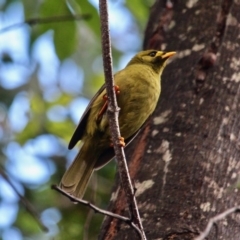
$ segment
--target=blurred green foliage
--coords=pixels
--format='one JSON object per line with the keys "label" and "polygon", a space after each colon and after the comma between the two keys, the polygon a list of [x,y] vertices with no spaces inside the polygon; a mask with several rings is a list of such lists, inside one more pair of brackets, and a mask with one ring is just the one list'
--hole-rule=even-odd
{"label": "blurred green foliage", "polygon": [[[42,19],[57,16],[72,16],[76,14],[90,14],[90,19],[75,21],[63,21],[51,22],[43,24],[37,23],[31,26],[24,24],[8,30],[13,32],[23,28],[26,39],[24,43],[27,53],[27,57],[4,48],[0,48],[0,71],[7,73],[0,75],[0,161],[1,171],[6,172],[10,179],[20,186],[21,192],[35,208],[44,224],[50,229],[50,233],[44,233],[19,199],[12,203],[18,206],[17,214],[10,224],[3,226],[0,220],[0,239],[6,240],[11,239],[11,231],[17,233],[17,239],[96,239],[103,219],[100,214],[92,214],[90,210],[83,206],[73,204],[67,199],[51,189],[50,186],[59,182],[67,166],[78,150],[67,151],[67,145],[77,123],[76,116],[80,117],[80,112],[85,105],[81,105],[81,99],[90,99],[104,81],[102,67],[101,52],[100,26],[98,12],[94,1],[81,0],[57,1],[52,0],[34,1],[23,0],[15,1],[7,0],[0,3],[1,15],[7,14],[14,5],[17,10],[22,7],[25,21],[34,18]],[[141,48],[141,39],[148,16],[148,11],[153,1],[134,1],[130,0],[124,1],[109,1],[113,19],[112,32],[114,70],[123,67],[124,56],[132,55]],[[95,174],[86,193],[86,198],[100,207],[106,208],[109,202],[111,189],[114,180],[116,167],[113,161]],[[37,182],[22,180],[31,175],[31,171],[26,164],[26,176],[14,169],[16,164],[24,164],[25,159],[22,159],[18,152],[10,149],[19,149],[25,153],[37,158],[45,168],[45,179]],[[41,50],[46,59],[36,60],[38,54],[33,52],[41,38],[45,33],[50,34],[48,39],[52,42],[55,53],[55,63],[49,66],[48,61],[50,57],[48,48]],[[12,81],[11,68],[16,75],[19,68],[19,73],[28,72],[17,77],[22,81],[14,87],[5,87]],[[83,76],[78,80],[83,82],[80,88],[73,86],[72,75],[76,68],[80,72],[74,76]],[[131,18],[121,19],[114,18],[115,11],[122,12],[122,17],[126,13]],[[4,196],[3,187],[0,191],[0,201],[8,203],[9,198]],[[52,143],[42,146],[38,141],[41,136]],[[63,67],[69,64],[72,68],[67,69],[62,75]],[[80,100],[77,106],[73,111],[75,100]],[[57,142],[54,142],[47,136],[54,136]],[[118,32],[122,22],[125,28]],[[0,32],[0,40],[6,33]],[[0,188],[5,180],[0,179]],[[18,104],[20,98],[23,103]],[[16,123],[21,125],[16,128]],[[138,39],[138,43],[133,39]],[[121,42],[121,47],[117,45]]]}

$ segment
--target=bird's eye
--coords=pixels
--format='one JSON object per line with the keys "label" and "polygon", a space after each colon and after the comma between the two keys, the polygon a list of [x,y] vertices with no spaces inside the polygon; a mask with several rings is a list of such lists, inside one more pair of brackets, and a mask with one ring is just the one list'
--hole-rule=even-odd
{"label": "bird's eye", "polygon": [[154,57],[156,56],[157,51],[152,51],[154,52],[150,52],[149,55],[149,56]]}

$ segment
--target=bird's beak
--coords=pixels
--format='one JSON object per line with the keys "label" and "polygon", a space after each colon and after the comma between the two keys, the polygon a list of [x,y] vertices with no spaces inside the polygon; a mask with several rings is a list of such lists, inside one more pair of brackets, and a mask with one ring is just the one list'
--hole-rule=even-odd
{"label": "bird's beak", "polygon": [[162,58],[163,59],[167,59],[175,55],[177,53],[175,52],[168,52],[161,56]]}

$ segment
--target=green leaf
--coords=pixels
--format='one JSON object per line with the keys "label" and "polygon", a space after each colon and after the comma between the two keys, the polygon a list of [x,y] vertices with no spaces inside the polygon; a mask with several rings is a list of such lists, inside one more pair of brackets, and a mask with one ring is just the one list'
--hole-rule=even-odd
{"label": "green leaf", "polygon": [[33,234],[39,233],[40,231],[40,229],[37,223],[34,219],[30,214],[29,212],[22,208],[20,208],[15,224],[21,231],[25,236],[29,236]]}
{"label": "green leaf", "polygon": [[46,121],[45,126],[46,130],[52,134],[56,136],[60,137],[68,142],[69,141],[73,131],[75,127],[72,121],[68,120],[62,122],[58,122]]}
{"label": "green leaf", "polygon": [[[65,21],[57,20],[59,21],[41,24],[40,22],[37,26],[37,29],[35,29],[35,37],[40,35],[51,29],[54,31],[54,43],[56,52],[61,61],[62,60],[70,56],[74,52],[76,45],[76,25],[74,20]],[[62,16],[72,16],[72,15],[64,0],[52,1],[54,0],[45,0],[40,7],[40,18],[44,19],[45,18],[50,18]]]}
{"label": "green leaf", "polygon": [[42,132],[44,128],[44,124],[46,116],[45,114],[46,108],[46,106],[44,100],[38,95],[36,94],[32,96],[30,100],[31,112],[31,117],[28,123],[24,129],[23,130],[23,131],[16,135],[16,140],[21,144],[23,144],[28,140],[37,136]]}
{"label": "green leaf", "polygon": [[65,93],[63,93],[59,96],[60,97],[51,102],[47,102],[46,105],[47,103],[47,108],[49,108],[53,106],[58,105],[66,106],[72,102],[73,100],[73,96]]}
{"label": "green leaf", "polygon": [[34,18],[37,17],[39,9],[40,3],[40,1],[36,1],[22,0],[22,2],[24,10],[25,18],[26,20],[30,18]]}
{"label": "green leaf", "polygon": [[[77,14],[88,14],[90,15],[90,19],[85,22],[88,27],[93,31],[97,38],[100,38],[100,24],[99,15],[97,9],[87,0],[75,0],[75,3],[77,3],[78,7],[79,8],[75,7],[75,11],[77,11]],[[74,3],[72,0],[72,4]]]}
{"label": "green leaf", "polygon": [[42,128],[40,128],[40,126],[39,122],[36,117],[35,119],[29,122],[26,126],[22,132],[16,135],[16,141],[21,144],[23,144],[28,140],[37,136],[42,132]]}
{"label": "green leaf", "polygon": [[76,43],[76,36],[75,23],[73,22],[67,22],[62,25],[60,23],[56,29],[55,27],[54,41],[56,52],[61,61],[62,60],[68,57],[72,54],[73,54],[75,49]]}
{"label": "green leaf", "polygon": [[149,9],[151,5],[155,2],[151,0],[127,0],[126,3],[127,8],[131,11],[132,15],[133,15],[140,25],[142,29],[143,31],[144,29],[146,24],[146,20],[149,14]]}

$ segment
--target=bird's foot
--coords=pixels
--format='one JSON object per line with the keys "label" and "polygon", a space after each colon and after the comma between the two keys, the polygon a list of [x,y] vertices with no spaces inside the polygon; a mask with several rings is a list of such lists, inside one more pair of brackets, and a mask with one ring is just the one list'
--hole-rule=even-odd
{"label": "bird's foot", "polygon": [[119,144],[121,147],[125,147],[126,145],[123,137],[119,137]]}
{"label": "bird's foot", "polygon": [[[119,137],[119,143],[118,143],[121,147],[125,147],[126,145],[123,137]],[[111,141],[110,146],[111,147],[113,147],[113,143]]]}
{"label": "bird's foot", "polygon": [[115,85],[114,84],[114,89],[116,94],[120,94],[120,90],[119,86]]}

